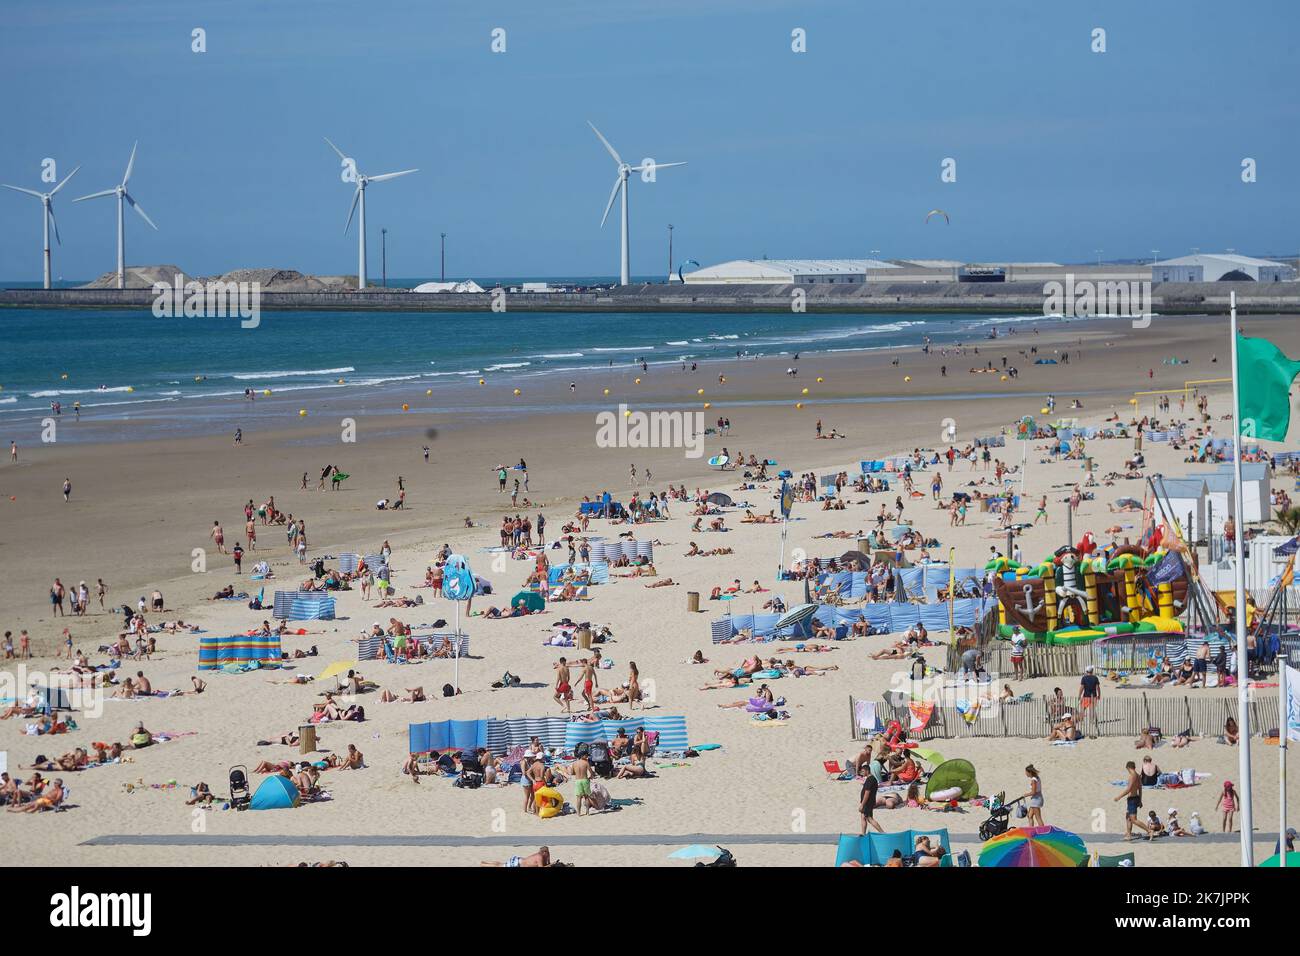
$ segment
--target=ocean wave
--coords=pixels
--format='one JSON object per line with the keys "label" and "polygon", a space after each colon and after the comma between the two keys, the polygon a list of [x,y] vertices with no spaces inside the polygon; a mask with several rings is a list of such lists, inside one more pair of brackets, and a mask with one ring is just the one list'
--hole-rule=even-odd
{"label": "ocean wave", "polygon": [[279,370],[251,373],[235,373],[230,376],[237,380],[255,380],[316,375],[329,375],[354,372],[353,366],[327,369],[305,370]]}
{"label": "ocean wave", "polygon": [[68,395],[101,394],[132,391],[134,386],[119,386],[115,387],[84,389],[64,389],[44,390],[28,393],[29,397],[36,398],[58,397]]}
{"label": "ocean wave", "polygon": [[673,340],[665,343],[666,345],[677,346],[684,346],[689,344],[687,340]]}
{"label": "ocean wave", "polygon": [[482,373],[477,369],[470,370],[448,371],[425,373],[424,377],[435,378],[433,377],[459,376],[478,375]]}
{"label": "ocean wave", "polygon": [[635,352],[652,351],[654,346],[648,346],[622,347],[594,347],[590,350],[594,352],[611,353],[620,353]]}
{"label": "ocean wave", "polygon": [[537,357],[547,359],[584,358],[586,353],[580,352],[566,352],[564,353],[544,353]]}
{"label": "ocean wave", "polygon": [[12,396],[8,397],[0,398],[0,404],[12,404],[17,402],[19,398]]}
{"label": "ocean wave", "polygon": [[501,371],[506,370],[526,367],[531,365],[531,362],[517,362],[513,363],[501,363],[487,366],[485,370],[487,372]]}

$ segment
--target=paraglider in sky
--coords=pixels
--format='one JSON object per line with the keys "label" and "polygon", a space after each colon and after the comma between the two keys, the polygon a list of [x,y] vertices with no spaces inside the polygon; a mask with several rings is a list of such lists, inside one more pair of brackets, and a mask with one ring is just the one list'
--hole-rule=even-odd
{"label": "paraglider in sky", "polygon": [[938,209],[932,209],[926,214],[925,221],[928,225],[930,218],[937,215],[942,216],[946,224],[950,224],[950,219],[948,214],[944,210]]}

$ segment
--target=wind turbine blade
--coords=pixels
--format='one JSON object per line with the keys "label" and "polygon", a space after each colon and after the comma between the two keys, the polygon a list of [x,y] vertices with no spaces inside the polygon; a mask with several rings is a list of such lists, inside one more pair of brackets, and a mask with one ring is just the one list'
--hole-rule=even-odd
{"label": "wind turbine blade", "polygon": [[674,163],[658,163],[646,164],[632,168],[632,171],[639,172],[650,170],[657,170],[671,167],[688,165],[686,162],[676,162]]}
{"label": "wind turbine blade", "polygon": [[27,194],[43,200],[43,194],[39,192],[32,190],[7,184],[0,184],[5,188]]}
{"label": "wind turbine blade", "polygon": [[620,174],[616,179],[613,189],[610,195],[609,200],[601,220],[601,226],[602,228],[614,203],[620,188],[624,182],[623,178]]}
{"label": "wind turbine blade", "polygon": [[131,207],[152,227],[157,231],[158,228],[134,199],[130,195],[124,191],[123,196]]}
{"label": "wind turbine blade", "polygon": [[361,193],[360,185],[354,193],[354,197],[352,202],[344,232],[347,233],[356,210]]}
{"label": "wind turbine blade", "polygon": [[324,137],[325,140],[341,159],[346,161],[348,158],[335,144],[326,137]]}
{"label": "wind turbine blade", "polygon": [[138,140],[133,146],[132,150],[124,176],[121,185],[125,187],[128,183],[132,173],[138,145]]}
{"label": "wind turbine blade", "polygon": [[80,169],[80,166],[77,166],[61,182],[57,184],[50,194],[52,196],[56,194]]}
{"label": "wind turbine blade", "polygon": [[46,209],[53,227],[57,244],[61,246],[61,239],[57,224],[57,220],[54,214],[53,204],[49,204]]}
{"label": "wind turbine blade", "polygon": [[604,146],[619,166],[623,164],[621,157],[599,130],[588,120],[588,124],[593,130]]}
{"label": "wind turbine blade", "polygon": [[81,201],[115,195],[117,190],[113,189],[110,189],[73,199],[73,202],[81,202]]}
{"label": "wind turbine blade", "polygon": [[403,171],[367,177],[368,183],[380,182],[393,179],[402,176],[419,171],[417,169],[408,169]]}

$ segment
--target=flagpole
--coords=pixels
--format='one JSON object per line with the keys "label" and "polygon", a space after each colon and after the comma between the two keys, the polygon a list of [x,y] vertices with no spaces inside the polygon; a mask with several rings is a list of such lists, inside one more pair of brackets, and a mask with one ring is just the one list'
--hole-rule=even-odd
{"label": "flagpole", "polygon": [[1286,845],[1287,829],[1286,766],[1289,721],[1287,684],[1288,680],[1288,663],[1284,658],[1279,661],[1279,713],[1280,717],[1279,738],[1279,804],[1280,812],[1279,835],[1279,867],[1285,869],[1287,865],[1287,849]]}
{"label": "flagpole", "polygon": [[1251,735],[1248,700],[1248,682],[1247,609],[1244,574],[1244,510],[1241,460],[1242,456],[1241,435],[1237,321],[1235,292],[1230,292],[1230,320],[1233,406],[1233,448],[1235,523],[1234,546],[1235,568],[1235,615],[1236,633],[1239,748],[1239,773],[1241,780],[1241,866],[1253,867],[1253,816],[1250,749]]}

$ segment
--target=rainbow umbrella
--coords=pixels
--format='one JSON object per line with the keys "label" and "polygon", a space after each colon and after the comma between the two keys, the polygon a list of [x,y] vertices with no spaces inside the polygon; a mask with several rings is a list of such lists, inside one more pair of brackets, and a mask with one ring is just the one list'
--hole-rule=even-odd
{"label": "rainbow umbrella", "polygon": [[981,849],[978,862],[980,867],[1078,867],[1088,858],[1088,852],[1082,839],[1074,833],[1051,826],[1037,827],[1015,827],[986,842]]}

